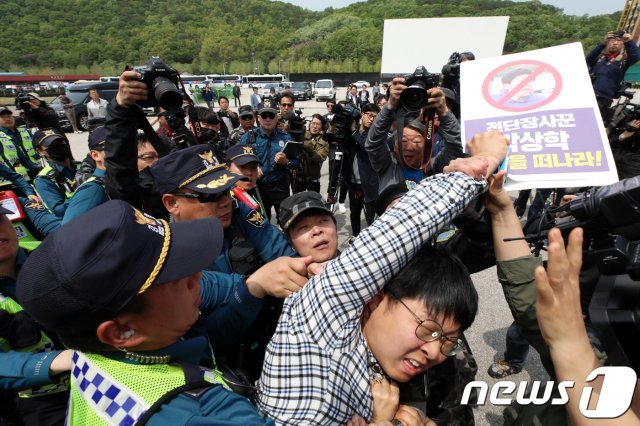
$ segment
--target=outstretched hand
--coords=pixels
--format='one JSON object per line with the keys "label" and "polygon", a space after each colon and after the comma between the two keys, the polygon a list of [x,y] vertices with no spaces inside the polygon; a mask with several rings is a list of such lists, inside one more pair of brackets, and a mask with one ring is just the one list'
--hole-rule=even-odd
{"label": "outstretched hand", "polygon": [[580,303],[579,277],[582,261],[583,230],[579,228],[574,229],[569,236],[569,243],[566,249],[559,229],[555,228],[548,233],[548,266],[546,272],[543,267],[538,267],[535,272],[537,296],[536,312],[541,331],[544,338],[551,350],[567,350],[570,354],[578,344],[588,341]]}

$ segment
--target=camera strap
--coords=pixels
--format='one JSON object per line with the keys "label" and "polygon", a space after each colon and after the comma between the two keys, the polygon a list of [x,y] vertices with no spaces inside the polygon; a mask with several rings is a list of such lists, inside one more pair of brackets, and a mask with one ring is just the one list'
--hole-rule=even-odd
{"label": "camera strap", "polygon": [[[425,138],[425,147],[420,168],[425,174],[430,164],[433,147],[433,143],[435,131],[434,126],[435,110],[431,109],[423,109],[425,129],[423,135]],[[409,167],[404,161],[402,151],[402,142],[407,110],[404,108],[399,108],[396,113],[397,131],[396,140],[400,165],[404,167]]]}

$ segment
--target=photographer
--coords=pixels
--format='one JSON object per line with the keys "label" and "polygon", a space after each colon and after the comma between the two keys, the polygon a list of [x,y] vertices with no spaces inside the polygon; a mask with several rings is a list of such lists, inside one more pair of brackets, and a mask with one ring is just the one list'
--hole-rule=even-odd
{"label": "photographer", "polygon": [[47,128],[55,128],[60,134],[64,136],[64,133],[61,128],[56,111],[49,107],[46,102],[35,92],[31,92],[25,95],[23,93],[16,98],[16,107],[24,111],[28,127],[36,127],[40,129]]}
{"label": "photographer", "polygon": [[609,119],[609,108],[616,93],[619,89],[628,68],[640,59],[640,50],[629,34],[623,31],[609,32],[604,37],[603,41],[596,46],[586,57],[586,62],[589,68],[594,90],[603,120],[606,126]]}
{"label": "photographer", "polygon": [[622,131],[613,133],[609,138],[618,174],[620,180],[640,175],[640,120],[634,119],[629,123],[627,123]]}
{"label": "photographer", "polygon": [[304,145],[303,152],[300,157],[300,168],[293,173],[293,178],[292,190],[294,194],[307,190],[320,192],[320,186],[321,168],[329,153],[329,144],[323,138],[324,120],[320,114],[314,114],[309,125],[309,129],[304,138]]}
{"label": "photographer", "polygon": [[438,115],[440,121],[438,129],[444,140],[444,149],[434,157],[430,157],[431,149],[430,142],[426,140],[424,122],[406,116],[406,124],[402,131],[402,140],[396,139],[394,143],[394,152],[391,153],[387,144],[388,134],[394,120],[396,112],[403,107],[400,100],[402,92],[406,89],[404,77],[395,77],[389,91],[389,101],[381,110],[370,129],[365,146],[373,169],[377,172],[379,179],[379,192],[391,184],[406,180],[418,182],[426,176],[441,172],[444,167],[453,159],[463,156],[460,126],[456,118],[447,108],[444,93],[437,86],[427,89],[428,98],[425,110],[434,110]]}
{"label": "photographer", "polygon": [[[138,163],[140,159],[146,161],[147,157],[151,158],[148,163],[152,162],[157,156],[165,156],[169,151],[169,147],[146,143],[147,150],[142,149],[140,155],[138,148],[138,127],[142,114],[136,113],[136,101],[145,101],[149,98],[147,86],[141,79],[141,74],[135,71],[124,71],[120,77],[119,91],[115,98],[109,103],[105,128],[106,135],[105,154],[105,165],[107,170],[105,184],[110,199],[120,199],[126,201],[133,206],[162,219],[169,219],[169,215],[162,203],[161,194],[156,193],[152,185],[153,179],[149,172],[149,168],[145,167],[139,171]],[[160,114],[166,114],[165,110]]]}
{"label": "photographer", "polygon": [[460,63],[466,61],[475,60],[475,55],[471,52],[467,51],[462,53],[454,52],[450,55],[447,65],[446,63],[441,70],[442,76],[441,88],[451,90],[454,94],[450,108],[451,110],[458,120],[460,120],[460,106],[461,102],[460,91]]}

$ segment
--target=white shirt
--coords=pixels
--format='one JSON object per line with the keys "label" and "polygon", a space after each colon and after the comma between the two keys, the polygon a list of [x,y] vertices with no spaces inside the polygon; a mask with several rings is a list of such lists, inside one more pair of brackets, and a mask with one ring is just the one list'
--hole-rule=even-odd
{"label": "white shirt", "polygon": [[89,119],[94,118],[102,118],[106,117],[108,104],[106,100],[100,98],[97,104],[93,99],[88,102],[87,105],[88,117]]}

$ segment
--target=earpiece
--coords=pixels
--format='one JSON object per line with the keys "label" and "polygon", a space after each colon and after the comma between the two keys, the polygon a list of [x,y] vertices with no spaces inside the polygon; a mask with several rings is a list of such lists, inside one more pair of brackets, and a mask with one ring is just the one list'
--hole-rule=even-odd
{"label": "earpiece", "polygon": [[127,339],[131,337],[135,334],[135,331],[132,329],[129,330],[125,331],[120,335],[121,340],[122,339]]}

